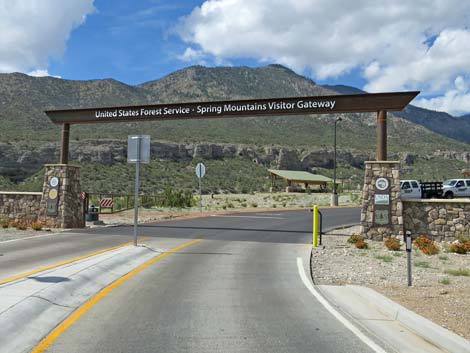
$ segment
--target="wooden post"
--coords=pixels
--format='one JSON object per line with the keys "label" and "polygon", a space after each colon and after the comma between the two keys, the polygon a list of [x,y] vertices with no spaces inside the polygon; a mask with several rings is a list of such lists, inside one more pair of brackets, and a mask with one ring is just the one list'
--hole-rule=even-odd
{"label": "wooden post", "polygon": [[65,122],[62,126],[62,137],[61,141],[60,160],[59,164],[68,164],[69,145],[70,129],[70,124],[66,123]]}
{"label": "wooden post", "polygon": [[377,146],[376,157],[377,161],[387,161],[387,110],[381,110],[377,112]]}

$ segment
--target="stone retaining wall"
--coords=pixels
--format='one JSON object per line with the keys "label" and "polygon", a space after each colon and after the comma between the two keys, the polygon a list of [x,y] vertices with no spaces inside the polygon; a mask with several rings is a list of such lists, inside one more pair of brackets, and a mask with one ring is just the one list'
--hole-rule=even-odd
{"label": "stone retaining wall", "polygon": [[42,194],[41,192],[0,192],[0,219],[7,219],[11,222],[18,222],[30,224],[37,221],[38,219]]}
{"label": "stone retaining wall", "polygon": [[450,200],[434,199],[405,199],[403,202],[404,211],[403,212],[405,229],[411,231],[413,237],[424,236],[430,237],[437,241],[447,240],[451,240],[460,235],[470,235],[470,199],[454,199]]}

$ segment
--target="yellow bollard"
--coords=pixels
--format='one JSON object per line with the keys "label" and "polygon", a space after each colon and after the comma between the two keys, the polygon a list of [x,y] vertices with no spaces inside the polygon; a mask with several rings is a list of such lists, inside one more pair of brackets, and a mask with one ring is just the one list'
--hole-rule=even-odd
{"label": "yellow bollard", "polygon": [[319,226],[318,207],[319,206],[315,205],[313,207],[313,229],[312,234],[313,232],[312,239],[312,245],[313,247],[317,247],[318,245],[318,230]]}

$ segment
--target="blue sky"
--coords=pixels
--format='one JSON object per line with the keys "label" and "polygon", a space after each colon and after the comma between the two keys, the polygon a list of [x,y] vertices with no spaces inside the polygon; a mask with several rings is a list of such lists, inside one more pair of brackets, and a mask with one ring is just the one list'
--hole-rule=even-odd
{"label": "blue sky", "polygon": [[62,57],[51,61],[48,70],[51,75],[56,75],[69,79],[81,79],[112,78],[130,84],[136,84],[159,78],[175,70],[185,67],[188,63],[177,59],[186,46],[174,32],[174,28],[177,24],[179,18],[190,13],[195,6],[199,5],[200,1],[153,1],[145,0],[123,1],[98,0],[94,2],[95,12],[88,16],[85,23],[73,31],[71,36],[67,43],[67,49]]}
{"label": "blue sky", "polygon": [[253,67],[275,63],[284,65],[320,84],[342,84],[355,86],[370,92],[412,90],[420,90],[422,95],[412,103],[429,109],[446,111],[454,115],[462,115],[470,111],[470,3],[457,0],[384,0],[235,0],[66,0],[0,0],[0,72],[23,72],[35,76],[50,75],[79,80],[113,78],[131,85],[157,79],[178,69],[197,64],[208,66],[232,66],[245,65]]}

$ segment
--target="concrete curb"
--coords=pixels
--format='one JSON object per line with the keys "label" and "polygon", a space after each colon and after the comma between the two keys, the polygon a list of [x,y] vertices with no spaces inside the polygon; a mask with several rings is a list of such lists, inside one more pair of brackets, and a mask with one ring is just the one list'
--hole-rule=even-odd
{"label": "concrete curb", "polygon": [[412,336],[413,334],[419,337],[423,340],[423,345],[430,344],[429,350],[423,350],[423,352],[431,352],[434,347],[445,352],[460,353],[466,353],[470,352],[470,342],[454,333],[409,310],[370,288],[356,285],[336,286],[321,285],[317,286],[325,298],[355,320],[359,322],[362,326],[371,331],[399,352],[408,352],[404,342],[400,342],[400,333],[393,332],[393,328],[401,332],[400,328],[406,328]]}
{"label": "concrete curb", "polygon": [[33,276],[20,279],[0,286],[0,296],[3,300],[0,304],[0,325],[1,329],[0,342],[0,353],[29,352],[54,328],[94,294],[141,264],[158,255],[153,251],[144,247],[127,246],[72,263],[39,273]]}

